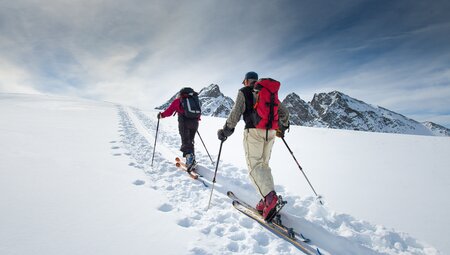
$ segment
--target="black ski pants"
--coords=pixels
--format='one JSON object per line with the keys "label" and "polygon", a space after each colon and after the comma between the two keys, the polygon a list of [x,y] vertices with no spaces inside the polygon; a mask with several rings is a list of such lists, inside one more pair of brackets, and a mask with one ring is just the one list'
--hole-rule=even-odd
{"label": "black ski pants", "polygon": [[181,151],[183,152],[183,157],[190,153],[193,154],[195,153],[194,148],[194,141],[196,133],[198,129],[199,123],[198,119],[189,119],[179,115],[178,117],[178,121],[179,133],[181,137],[181,142],[182,142],[180,150]]}

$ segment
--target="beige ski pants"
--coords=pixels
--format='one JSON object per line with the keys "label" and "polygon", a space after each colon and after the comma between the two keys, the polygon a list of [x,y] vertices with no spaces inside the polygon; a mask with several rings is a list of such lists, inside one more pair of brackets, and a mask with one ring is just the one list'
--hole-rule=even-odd
{"label": "beige ski pants", "polygon": [[267,142],[266,139],[266,130],[264,129],[250,128],[252,129],[245,129],[244,132],[243,140],[247,164],[250,178],[255,186],[256,189],[263,198],[269,193],[274,190],[274,183],[269,164],[272,148],[275,140],[276,130],[269,130],[267,134]]}

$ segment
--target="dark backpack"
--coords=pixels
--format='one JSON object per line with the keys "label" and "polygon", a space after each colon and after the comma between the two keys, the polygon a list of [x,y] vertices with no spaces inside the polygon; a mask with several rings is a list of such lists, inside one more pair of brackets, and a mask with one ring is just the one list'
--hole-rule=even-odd
{"label": "dark backpack", "polygon": [[264,129],[269,130],[274,130],[278,129],[278,107],[280,103],[278,96],[278,92],[280,87],[280,82],[270,78],[264,78],[257,81],[254,86],[254,89],[257,93],[256,103],[254,105],[254,109],[257,115],[257,122],[254,123],[256,128]]}
{"label": "dark backpack", "polygon": [[193,90],[192,88],[186,87],[182,89],[181,89],[179,93],[180,94],[180,98],[183,110],[184,110],[184,116],[189,119],[198,119],[201,115],[201,105],[198,97],[198,93]]}

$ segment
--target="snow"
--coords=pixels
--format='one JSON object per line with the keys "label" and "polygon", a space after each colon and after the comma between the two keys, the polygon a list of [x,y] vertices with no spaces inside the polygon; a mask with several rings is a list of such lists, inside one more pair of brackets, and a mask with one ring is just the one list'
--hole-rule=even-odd
{"label": "snow", "polygon": [[[144,111],[123,105],[62,97],[13,94],[0,94],[0,254],[275,254],[302,254],[290,244],[276,237],[256,223],[235,211],[225,193],[230,189],[250,203],[256,203],[259,199],[248,179],[242,144],[243,123],[239,123],[235,133],[224,143],[211,208],[206,211],[214,168],[200,141],[196,143],[199,171],[208,187],[192,179],[174,166],[174,158],[180,155],[176,118],[167,118],[160,121],[154,164],[151,164],[156,127],[156,111]],[[449,167],[450,139],[443,137],[400,135],[301,127],[292,127],[286,140],[317,191],[324,196],[327,203],[323,206],[317,203],[310,188],[282,142],[278,140],[274,146],[271,163],[277,190],[288,201],[282,219],[312,239],[312,243],[327,254],[438,254],[450,252],[446,237],[450,235],[449,227],[450,203],[446,195],[450,186]],[[224,118],[202,117],[199,131],[214,161],[220,144],[216,137],[216,130],[223,126]]]}

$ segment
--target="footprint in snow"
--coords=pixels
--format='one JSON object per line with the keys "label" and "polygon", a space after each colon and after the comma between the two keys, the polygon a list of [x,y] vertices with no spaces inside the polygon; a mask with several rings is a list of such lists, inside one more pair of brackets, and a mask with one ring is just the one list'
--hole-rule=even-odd
{"label": "footprint in snow", "polygon": [[267,248],[262,246],[257,243],[254,243],[253,248],[253,253],[263,254],[267,254],[268,253],[268,249]]}
{"label": "footprint in snow", "polygon": [[182,227],[187,228],[191,227],[192,226],[192,222],[189,218],[185,218],[181,220],[179,220],[177,224]]}
{"label": "footprint in snow", "polygon": [[248,218],[242,218],[239,222],[240,225],[245,228],[249,229],[253,228],[253,225],[254,221]]}
{"label": "footprint in snow", "polygon": [[245,240],[245,234],[243,233],[236,233],[232,234],[229,238],[230,239],[233,241],[241,241]]}
{"label": "footprint in snow", "polygon": [[262,246],[267,246],[269,243],[269,238],[266,233],[264,233],[260,232],[262,233],[257,233],[251,236]]}
{"label": "footprint in snow", "polygon": [[218,227],[214,232],[217,236],[222,237],[224,236],[225,229],[221,227]]}
{"label": "footprint in snow", "polygon": [[193,248],[192,251],[191,249],[189,254],[196,255],[209,255],[212,253],[208,253],[206,250],[199,248]]}
{"label": "footprint in snow", "polygon": [[231,242],[227,245],[227,249],[232,252],[239,252],[239,245],[235,242]]}
{"label": "footprint in snow", "polygon": [[121,156],[123,154],[119,153],[115,153],[115,154],[112,155],[114,156]]}
{"label": "footprint in snow", "polygon": [[137,186],[144,185],[145,183],[145,181],[141,180],[136,180],[132,183]]}
{"label": "footprint in snow", "polygon": [[113,147],[110,148],[112,149],[117,149],[121,148],[117,146],[113,146]]}
{"label": "footprint in snow", "polygon": [[216,218],[216,222],[222,223],[226,222],[226,220],[230,218],[231,214],[232,213],[227,213],[223,214],[219,214]]}
{"label": "footprint in snow", "polygon": [[158,210],[164,212],[169,212],[173,210],[173,206],[170,204],[165,203],[159,207]]}

